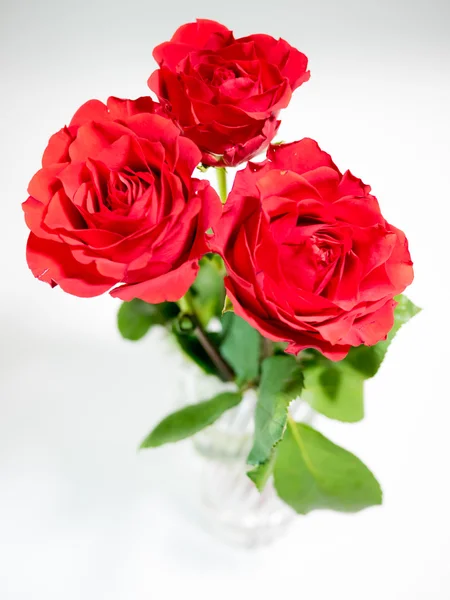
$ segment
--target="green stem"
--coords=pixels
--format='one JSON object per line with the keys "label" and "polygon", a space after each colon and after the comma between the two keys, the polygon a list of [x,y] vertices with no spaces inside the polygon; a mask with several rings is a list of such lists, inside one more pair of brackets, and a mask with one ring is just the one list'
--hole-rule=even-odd
{"label": "green stem", "polygon": [[182,297],[177,303],[181,312],[189,314],[191,311],[191,304],[188,300],[187,297],[190,292],[188,291],[185,296]]}
{"label": "green stem", "polygon": [[227,201],[227,173],[225,167],[216,167],[216,172],[220,198],[223,204]]}
{"label": "green stem", "polygon": [[188,314],[192,321],[194,328],[194,332],[198,340],[209,357],[217,369],[224,381],[234,381],[235,377],[233,369],[230,366],[223,358],[216,347],[211,341],[198,318],[193,304],[190,291],[188,291],[182,299],[178,303],[182,311]]}

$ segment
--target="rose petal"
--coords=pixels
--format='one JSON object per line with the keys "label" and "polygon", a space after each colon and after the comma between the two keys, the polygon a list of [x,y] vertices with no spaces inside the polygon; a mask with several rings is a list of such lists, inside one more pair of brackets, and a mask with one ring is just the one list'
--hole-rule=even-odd
{"label": "rose petal", "polygon": [[129,301],[135,298],[137,298],[153,304],[165,302],[174,302],[180,299],[184,295],[195,280],[199,268],[196,260],[189,263],[185,263],[178,268],[171,271],[165,274],[148,281],[136,284],[126,285],[116,288],[109,293],[114,297],[117,297],[125,301]]}

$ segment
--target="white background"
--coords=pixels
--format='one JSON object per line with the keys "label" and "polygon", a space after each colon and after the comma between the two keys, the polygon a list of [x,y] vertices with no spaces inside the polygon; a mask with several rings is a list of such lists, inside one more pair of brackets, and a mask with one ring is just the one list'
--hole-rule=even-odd
{"label": "white background", "polygon": [[[255,597],[265,600],[283,594],[309,600],[448,600],[450,596],[450,490],[449,295],[449,203],[450,11],[446,1],[348,1],[207,2],[97,1],[0,1],[1,84],[0,109],[1,230],[0,359],[0,594],[1,600],[127,600],[193,598],[200,600]],[[298,519],[288,535],[274,546],[253,552],[228,547],[198,527],[195,504],[197,486],[190,442],[138,455],[135,447],[156,421],[179,401],[181,392],[176,376],[177,361],[156,332],[140,344],[123,342],[114,328],[117,303],[107,296],[91,300],[76,299],[34,280],[24,263],[26,232],[20,207],[49,135],[68,122],[75,109],[89,97],[145,95],[147,78],[153,69],[152,46],[169,38],[177,26],[198,16],[220,19],[239,35],[262,31],[283,37],[310,56],[311,81],[298,90],[285,116],[280,138],[289,141],[308,135],[316,138],[342,169],[349,168],[372,186],[388,219],[407,232],[417,277],[408,294],[424,311],[398,335],[377,378],[367,384],[366,420],[350,426],[322,420],[321,431],[360,456],[383,482],[385,506],[352,516],[322,512]]]}

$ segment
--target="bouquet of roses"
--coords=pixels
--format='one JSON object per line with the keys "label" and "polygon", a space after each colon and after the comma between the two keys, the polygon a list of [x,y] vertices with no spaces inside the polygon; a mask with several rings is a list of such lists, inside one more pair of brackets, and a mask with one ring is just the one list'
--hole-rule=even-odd
{"label": "bouquet of roses", "polygon": [[[363,418],[363,381],[375,375],[397,330],[419,310],[402,293],[414,278],[406,235],[384,219],[371,188],[348,170],[341,171],[313,139],[271,144],[279,126],[279,112],[288,106],[293,91],[309,80],[306,56],[284,41],[260,34],[237,39],[225,26],[207,19],[180,26],[170,41],[156,47],[153,54],[159,66],[147,82],[157,98],[90,100],[79,109],[68,124],[50,138],[40,169],[31,180],[24,212],[30,232],[27,248],[27,262],[36,278],[82,298],[107,293],[124,301],[117,317],[122,336],[137,341],[154,325],[165,326],[184,352],[206,372],[234,384],[234,388],[169,415],[146,438],[141,447],[154,447],[194,435],[241,402],[244,392],[252,387],[257,393],[253,443],[248,458],[248,475],[261,491],[272,475],[277,494],[299,513],[326,508],[341,511],[356,511],[381,502],[381,488],[372,474],[357,457],[336,445],[307,424],[295,422],[289,411],[290,402],[299,397],[327,417],[351,423]],[[219,196],[201,173],[211,166],[217,173]],[[241,166],[228,193],[226,168]],[[249,160],[265,150],[266,156],[255,163]]]}

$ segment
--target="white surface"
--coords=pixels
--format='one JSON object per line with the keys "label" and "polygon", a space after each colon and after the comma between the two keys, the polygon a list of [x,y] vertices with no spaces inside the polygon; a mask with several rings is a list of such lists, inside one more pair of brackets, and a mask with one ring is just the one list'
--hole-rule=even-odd
{"label": "white surface", "polygon": [[[449,199],[450,80],[449,8],[446,2],[289,2],[231,2],[205,9],[205,2],[160,4],[147,1],[7,2],[0,2],[1,52],[0,162],[2,198],[0,328],[0,599],[5,600],[129,600],[191,598],[200,600],[256,597],[269,600],[281,592],[309,600],[446,600],[450,597],[449,430]],[[241,34],[262,31],[283,36],[310,56],[312,80],[296,93],[279,137],[288,141],[308,135],[315,137],[342,168],[348,168],[372,185],[387,218],[407,232],[416,269],[416,280],[408,295],[425,310],[399,334],[377,378],[367,385],[367,419],[351,427],[323,420],[321,431],[360,456],[379,477],[385,492],[385,506],[352,516],[321,512],[299,520],[288,536],[273,547],[250,553],[225,546],[196,526],[196,471],[188,443],[138,455],[136,446],[154,423],[173,406],[180,390],[173,372],[177,361],[157,333],[138,345],[121,341],[115,330],[116,302],[107,297],[87,301],[71,297],[33,280],[24,263],[25,229],[19,207],[49,135],[69,120],[76,107],[89,97],[145,95],[147,77],[152,70],[151,47],[169,37],[178,25],[199,15],[219,19]]]}

